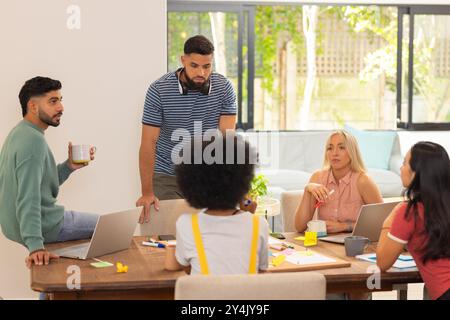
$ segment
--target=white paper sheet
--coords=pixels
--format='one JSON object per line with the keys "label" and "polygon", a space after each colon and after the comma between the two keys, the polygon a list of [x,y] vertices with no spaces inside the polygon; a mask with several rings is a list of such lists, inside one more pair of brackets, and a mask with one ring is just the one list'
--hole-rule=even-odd
{"label": "white paper sheet", "polygon": [[335,260],[327,257],[314,252],[308,251],[297,251],[297,252],[288,256],[286,256],[286,261],[287,261],[293,264],[300,265],[320,264],[325,263],[332,263],[337,261]]}
{"label": "white paper sheet", "polygon": [[272,237],[269,237],[268,240],[269,245],[274,245],[283,243],[284,242],[280,240]]}

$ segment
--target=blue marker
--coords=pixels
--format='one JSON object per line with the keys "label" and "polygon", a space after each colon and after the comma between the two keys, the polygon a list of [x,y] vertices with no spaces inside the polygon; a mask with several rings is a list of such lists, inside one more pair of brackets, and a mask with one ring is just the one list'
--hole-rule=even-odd
{"label": "blue marker", "polygon": [[145,242],[145,241],[141,243],[145,246],[147,246],[161,248],[165,248],[165,245],[160,243]]}

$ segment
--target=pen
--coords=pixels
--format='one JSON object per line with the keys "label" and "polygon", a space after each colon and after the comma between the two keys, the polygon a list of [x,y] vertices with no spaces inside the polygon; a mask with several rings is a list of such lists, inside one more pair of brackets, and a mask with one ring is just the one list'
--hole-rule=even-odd
{"label": "pen", "polygon": [[161,248],[165,248],[165,245],[160,243],[147,242],[143,241],[142,243],[145,247],[146,246]]}
{"label": "pen", "polygon": [[293,249],[294,249],[294,247],[285,243],[282,243],[282,246],[286,248]]}
{"label": "pen", "polygon": [[[324,204],[326,202],[324,201],[317,201],[317,202],[314,207],[317,209],[318,208]],[[333,188],[329,193],[327,197],[331,196],[335,191]]]}

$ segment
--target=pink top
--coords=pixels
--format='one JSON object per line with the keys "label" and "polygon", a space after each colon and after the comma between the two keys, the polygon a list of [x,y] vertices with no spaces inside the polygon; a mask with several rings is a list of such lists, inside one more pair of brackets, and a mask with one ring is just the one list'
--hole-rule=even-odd
{"label": "pink top", "polygon": [[319,207],[319,220],[329,220],[341,222],[356,222],[361,207],[364,203],[357,187],[357,180],[361,174],[359,173],[351,171],[337,183],[330,168],[329,170],[324,170],[320,172],[319,181],[323,185],[330,191],[335,190],[333,194],[331,194],[325,204]]}

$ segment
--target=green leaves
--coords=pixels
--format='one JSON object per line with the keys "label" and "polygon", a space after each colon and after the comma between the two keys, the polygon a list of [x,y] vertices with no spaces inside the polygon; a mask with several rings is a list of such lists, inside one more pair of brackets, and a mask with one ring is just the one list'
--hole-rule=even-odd
{"label": "green leaves", "polygon": [[295,50],[299,53],[304,50],[302,46],[304,41],[302,30],[302,6],[256,6],[255,29],[256,38],[255,39],[257,71],[256,76],[261,78],[262,82],[262,88],[271,94],[274,92],[274,81],[276,76],[275,72],[278,54],[278,49],[282,47],[284,43],[291,41],[295,44]]}
{"label": "green leaves", "polygon": [[262,174],[258,174],[260,175],[255,175],[251,183],[251,189],[249,192],[249,196],[254,199],[258,197],[264,196],[268,194],[268,187],[267,189],[268,183],[268,179]]}

